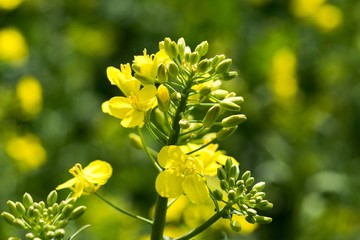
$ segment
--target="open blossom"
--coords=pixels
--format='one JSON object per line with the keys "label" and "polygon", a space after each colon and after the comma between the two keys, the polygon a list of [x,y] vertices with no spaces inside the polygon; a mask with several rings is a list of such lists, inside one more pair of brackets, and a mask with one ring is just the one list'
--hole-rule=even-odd
{"label": "open blossom", "polygon": [[76,199],[80,197],[81,195],[85,194],[90,194],[96,192],[101,186],[105,184],[112,174],[112,168],[110,164],[104,161],[99,160],[95,160],[88,165],[84,168],[78,163],[68,171],[75,177],[58,186],[57,186],[56,190],[67,188],[70,188],[73,192],[72,198]]}
{"label": "open blossom", "polygon": [[196,157],[187,155],[182,151],[181,147],[172,145],[170,146],[166,146],[161,149],[158,155],[158,163],[165,169],[156,177],[156,191],[163,197],[170,198],[174,198],[184,194],[188,197],[191,202],[196,203],[203,203],[208,199],[209,195],[205,177],[207,174],[202,161]]}

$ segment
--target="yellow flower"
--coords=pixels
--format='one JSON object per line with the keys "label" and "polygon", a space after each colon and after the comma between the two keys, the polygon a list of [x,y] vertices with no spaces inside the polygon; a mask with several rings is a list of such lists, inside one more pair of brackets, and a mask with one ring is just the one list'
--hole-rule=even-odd
{"label": "yellow flower", "polygon": [[130,128],[138,126],[141,127],[144,125],[144,121],[146,112],[156,107],[157,103],[156,94],[157,90],[155,86],[149,85],[135,91],[132,91],[128,97],[112,97],[109,101],[104,103],[102,107],[103,111],[104,112],[116,117],[122,119],[121,124],[123,127]]}
{"label": "yellow flower", "polygon": [[185,154],[179,146],[165,146],[160,151],[158,155],[158,163],[165,169],[156,177],[156,190],[162,197],[173,198],[180,196],[184,193],[192,203],[201,203],[207,200],[209,196],[208,189],[206,185],[206,180],[204,176],[207,172],[205,171],[203,162],[199,159]]}
{"label": "yellow flower", "polygon": [[11,10],[16,8],[24,1],[22,0],[0,0],[0,8],[2,8],[6,10]]}
{"label": "yellow flower", "polygon": [[41,111],[43,102],[42,93],[42,87],[40,83],[35,77],[31,76],[25,76],[20,79],[16,87],[16,94],[20,102],[21,109],[22,109],[24,113],[30,117],[36,116],[40,111]]}
{"label": "yellow flower", "polygon": [[85,195],[93,193],[97,191],[101,186],[105,184],[112,174],[112,168],[110,164],[104,161],[99,160],[95,160],[83,169],[80,163],[78,163],[68,171],[75,177],[66,182],[57,186],[56,190],[67,188],[69,188],[74,192],[71,198],[78,199],[81,195]]}
{"label": "yellow flower", "polygon": [[0,30],[0,61],[3,60],[7,61],[11,63],[21,63],[27,58],[28,54],[28,50],[26,42],[22,34],[16,29],[11,27]]}
{"label": "yellow flower", "polygon": [[107,76],[111,84],[115,85],[123,92],[125,96],[130,96],[131,92],[140,90],[140,83],[137,79],[132,76],[132,73],[131,68],[129,64],[125,64],[125,65],[121,64],[119,69],[118,69],[114,67],[108,67],[107,70]]}

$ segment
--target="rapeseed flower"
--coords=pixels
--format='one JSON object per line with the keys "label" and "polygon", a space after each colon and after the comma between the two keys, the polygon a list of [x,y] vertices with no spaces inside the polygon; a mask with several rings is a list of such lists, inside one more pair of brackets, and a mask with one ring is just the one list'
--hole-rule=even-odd
{"label": "rapeseed flower", "polygon": [[67,188],[70,188],[73,192],[71,198],[78,199],[81,195],[85,195],[93,193],[97,191],[101,186],[105,184],[112,174],[112,168],[110,164],[104,161],[99,160],[95,160],[88,165],[84,168],[82,168],[82,165],[78,163],[68,171],[75,177],[58,186],[57,186],[56,190]]}

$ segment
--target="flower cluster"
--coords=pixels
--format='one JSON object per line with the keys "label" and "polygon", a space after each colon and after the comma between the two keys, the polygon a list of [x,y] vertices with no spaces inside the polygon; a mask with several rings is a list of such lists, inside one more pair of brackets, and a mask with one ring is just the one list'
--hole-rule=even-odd
{"label": "flower cluster", "polygon": [[[34,202],[32,196],[27,193],[23,194],[23,202],[14,202],[10,200],[7,202],[10,212],[2,212],[1,215],[6,222],[19,228],[27,231],[26,235],[26,239],[33,240],[57,240],[64,239],[65,233],[64,228],[68,225],[69,221],[77,219],[85,212],[86,208],[85,206],[74,207],[75,199],[70,199],[64,200],[59,203],[57,201],[58,196],[55,190],[48,194],[46,204],[44,201]],[[19,238],[10,238],[14,240]]]}

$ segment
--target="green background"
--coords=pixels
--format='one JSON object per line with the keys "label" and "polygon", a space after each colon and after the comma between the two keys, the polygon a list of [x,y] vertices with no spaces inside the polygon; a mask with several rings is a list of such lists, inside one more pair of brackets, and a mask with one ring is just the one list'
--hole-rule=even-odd
{"label": "green background", "polygon": [[[242,110],[248,119],[231,138],[220,147],[240,162],[242,171],[250,169],[258,181],[266,181],[268,198],[274,205],[274,209],[265,213],[273,218],[273,223],[260,227],[250,235],[233,234],[229,239],[359,239],[360,235],[360,152],[359,148],[360,124],[360,1],[301,1],[259,0],[248,1],[198,0],[167,1],[163,0],[92,0],[64,1],[28,0],[11,10],[0,9],[0,28],[13,27],[23,34],[30,55],[20,63],[13,63],[0,58],[0,211],[8,211],[6,204],[7,199],[21,200],[24,192],[28,192],[38,201],[45,198],[52,189],[72,176],[67,171],[77,162],[87,165],[91,160],[100,159],[110,162],[115,170],[113,176],[100,192],[115,202],[146,215],[155,200],[154,186],[155,172],[143,153],[130,147],[126,137],[132,130],[120,128],[119,120],[101,113],[101,102],[120,94],[116,87],[111,86],[106,76],[106,67],[131,62],[134,55],[141,55],[144,48],[150,53],[157,52],[159,41],[167,37],[176,40],[182,36],[192,48],[205,39],[210,45],[208,57],[223,53],[233,60],[233,70],[239,71],[239,77],[229,86],[245,99]],[[92,226],[77,239],[134,239],[149,230],[135,221],[115,212],[94,196],[87,196],[78,200],[89,207],[87,213],[78,221],[79,225],[91,222]],[[30,132],[38,136],[47,152],[47,160],[43,165],[31,170],[22,170],[7,153],[4,146],[11,136]],[[43,89],[43,106],[40,113],[29,119],[21,113],[14,91],[19,80],[23,75],[32,75],[40,81]],[[293,7],[297,2],[304,2],[308,5],[320,2],[318,9],[325,5],[335,7],[342,18],[338,25],[326,30],[314,20],[320,11],[306,17],[298,16]],[[0,220],[0,238],[4,239],[10,235],[21,234]],[[274,79],[286,79],[280,84],[286,97],[277,95]],[[325,23],[335,16],[325,14]],[[65,198],[67,191],[62,190],[59,194]]]}

